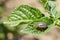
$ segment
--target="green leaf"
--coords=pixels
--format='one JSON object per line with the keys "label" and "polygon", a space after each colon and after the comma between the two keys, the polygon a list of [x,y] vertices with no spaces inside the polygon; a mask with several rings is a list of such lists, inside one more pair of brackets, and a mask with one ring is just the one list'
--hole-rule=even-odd
{"label": "green leaf", "polygon": [[[32,21],[38,21],[38,19],[39,19],[45,15],[41,13],[39,9],[27,5],[22,5],[14,9],[14,11],[11,13],[11,15],[9,15],[8,20],[7,22],[3,22],[7,29],[8,28],[9,30],[15,30],[16,26],[21,25],[22,22],[24,24],[24,23],[27,23],[28,24],[28,22],[32,22]],[[37,20],[36,19],[37,19]],[[12,29],[11,29],[12,28]]]}
{"label": "green leaf", "polygon": [[[48,28],[47,29],[43,31],[39,30],[37,30],[35,25],[37,22],[30,22],[27,26],[26,28],[20,29],[17,31],[21,33],[26,33],[36,35],[43,34],[49,32],[49,30],[52,29],[50,28],[54,26],[50,24],[53,24],[53,20],[49,19],[51,18],[45,17],[43,17],[41,18],[40,19],[38,22],[44,22],[48,25]],[[50,27],[50,25],[51,25],[51,26]]]}
{"label": "green leaf", "polygon": [[56,19],[60,18],[60,12],[59,10],[56,14]]}
{"label": "green leaf", "polygon": [[55,25],[59,26],[60,28],[60,20],[57,20]]}
{"label": "green leaf", "polygon": [[56,7],[57,5],[55,1],[48,1],[48,3],[45,8],[50,14],[51,16],[55,18],[57,11],[56,12]]}
{"label": "green leaf", "polygon": [[60,11],[57,11],[56,16],[56,23],[55,24],[60,27]]}
{"label": "green leaf", "polygon": [[[3,22],[6,25],[6,28],[8,28],[9,30],[16,30],[16,27],[18,27],[19,25],[22,25],[22,22],[24,25],[25,23],[28,24],[27,27],[22,29],[20,28],[20,29],[19,28],[17,30],[18,31],[22,33],[24,32],[25,33],[29,34],[30,33],[30,34],[41,34],[41,33],[45,33],[45,31],[48,32],[48,29],[50,30],[50,28],[51,26],[50,25],[53,24],[53,20],[51,18],[48,17],[45,17],[45,15],[40,12],[40,10],[36,8],[27,5],[22,5],[15,9],[8,18],[8,21],[7,22]],[[45,30],[44,31],[41,31],[41,30],[36,30],[35,25],[36,22],[45,22],[47,24],[48,28]],[[50,27],[49,27],[50,26]]]}
{"label": "green leaf", "polygon": [[19,21],[14,21],[8,22],[10,21],[4,22],[3,23],[7,29],[11,31],[15,31],[16,30],[16,26],[19,27],[17,26],[21,24],[21,22],[26,22],[24,23],[29,22],[33,20],[17,20]]}
{"label": "green leaf", "polygon": [[8,19],[10,20],[8,21],[12,21],[23,20],[33,20],[38,19],[44,16],[44,14],[42,14],[39,10],[39,9],[31,7],[27,5],[22,5],[20,6],[13,11],[11,15],[10,15]]}
{"label": "green leaf", "polygon": [[56,9],[57,4],[56,4],[55,0],[40,0],[40,1],[43,5],[46,10],[48,11],[51,16],[55,18],[57,12]]}

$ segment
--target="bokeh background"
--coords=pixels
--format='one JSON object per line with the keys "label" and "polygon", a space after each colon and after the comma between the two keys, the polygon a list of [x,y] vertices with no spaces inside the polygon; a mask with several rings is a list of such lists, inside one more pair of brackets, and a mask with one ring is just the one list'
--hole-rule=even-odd
{"label": "bokeh background", "polygon": [[[45,11],[45,9],[43,7],[42,4],[39,3],[38,0],[0,0],[0,17],[2,17],[3,20],[7,20],[7,18],[13,10],[14,9],[17,7],[21,5],[24,4],[24,5],[30,5],[34,7],[39,8],[43,14],[44,13],[46,16],[49,16],[48,12]],[[13,33],[10,32],[7,33],[7,39],[4,39],[5,38],[4,33],[5,31],[2,32],[0,33],[0,40],[60,40],[60,28],[56,26],[51,29],[49,32],[46,34],[45,35],[40,35],[36,37],[32,35],[29,35],[29,34],[23,34],[23,35],[19,35],[19,34],[15,35]],[[60,10],[60,0],[56,0],[56,3],[57,3],[57,10],[59,11]],[[0,29],[4,29],[0,27]],[[6,31],[8,31],[6,30]]]}

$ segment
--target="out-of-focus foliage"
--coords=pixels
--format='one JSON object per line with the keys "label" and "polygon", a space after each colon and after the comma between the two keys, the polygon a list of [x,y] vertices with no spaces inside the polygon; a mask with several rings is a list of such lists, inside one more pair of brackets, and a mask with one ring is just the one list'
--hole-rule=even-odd
{"label": "out-of-focus foliage", "polygon": [[2,15],[2,14],[5,10],[6,9],[2,6],[0,6],[0,15]]}
{"label": "out-of-focus foliage", "polygon": [[5,0],[0,0],[0,5],[2,5]]}
{"label": "out-of-focus foliage", "polygon": [[0,40],[4,40],[5,38],[4,30],[2,24],[1,17],[0,20]]}

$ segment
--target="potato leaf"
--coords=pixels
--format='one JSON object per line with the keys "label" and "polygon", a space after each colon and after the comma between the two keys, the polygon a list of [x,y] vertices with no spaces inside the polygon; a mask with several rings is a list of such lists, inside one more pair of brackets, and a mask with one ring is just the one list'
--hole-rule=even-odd
{"label": "potato leaf", "polygon": [[44,16],[44,14],[43,14],[38,10],[40,9],[29,7],[31,6],[26,5],[22,5],[20,6],[14,10],[10,16],[9,16],[8,20],[11,21],[24,20],[33,20],[38,19]]}
{"label": "potato leaf", "polygon": [[60,20],[57,20],[55,25],[60,27]]}
{"label": "potato leaf", "polygon": [[36,22],[32,22],[28,23],[27,27],[23,29],[20,30],[19,28],[20,31],[17,31],[21,33],[26,33],[36,35],[44,34],[48,32],[49,32],[49,31],[52,27],[54,25],[50,25],[53,24],[52,20],[49,19],[51,18],[45,17],[44,17],[42,18],[37,22],[43,22],[47,23],[48,27],[47,29],[43,31],[39,30],[36,29],[35,23],[38,23]]}
{"label": "potato leaf", "polygon": [[45,8],[49,13],[51,16],[55,18],[56,16],[57,11],[56,10],[56,2],[54,1],[48,1],[48,3]]}
{"label": "potato leaf", "polygon": [[60,12],[59,10],[56,14],[56,19],[59,19],[60,17]]}
{"label": "potato leaf", "polygon": [[[6,22],[2,22],[5,24],[6,28],[10,29],[8,30],[14,30],[12,31],[16,30],[16,26],[17,27],[20,25],[22,25],[22,23],[25,24],[27,24],[27,27],[22,29],[17,28],[19,29],[17,29],[18,33],[21,32],[19,33],[24,33],[22,32],[29,34],[29,33],[32,34],[41,34],[42,32],[42,34],[46,32],[48,32],[48,29],[49,31],[51,26],[49,25],[53,24],[53,20],[51,18],[47,17],[45,17],[45,15],[41,13],[39,9],[26,5],[22,5],[20,6],[15,9],[14,10],[8,18],[8,21]],[[47,29],[43,31],[39,30],[36,30],[35,25],[36,22],[45,22],[46,23],[48,28]]]}
{"label": "potato leaf", "polygon": [[[22,22],[23,24],[26,23],[28,24],[28,22],[37,21],[42,17],[44,17],[44,14],[41,13],[39,9],[26,5],[22,5],[18,7],[14,9],[14,10],[11,14],[10,16],[9,14],[8,20],[9,21],[5,22],[4,23],[10,31],[11,27],[13,31],[14,29],[15,31],[15,27],[19,25],[21,25]],[[36,21],[36,19],[37,19],[37,20]],[[10,26],[10,27],[9,28],[9,26]]]}
{"label": "potato leaf", "polygon": [[60,27],[60,11],[58,11],[56,15],[56,25]]}
{"label": "potato leaf", "polygon": [[40,0],[40,1],[43,5],[46,10],[48,11],[51,16],[55,18],[57,12],[56,9],[57,4],[56,4],[55,0]]}

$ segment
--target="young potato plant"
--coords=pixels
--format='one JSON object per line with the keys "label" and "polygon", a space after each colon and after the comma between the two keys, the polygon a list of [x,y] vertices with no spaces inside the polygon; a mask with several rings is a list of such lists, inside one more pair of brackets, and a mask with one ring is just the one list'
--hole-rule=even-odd
{"label": "young potato plant", "polygon": [[[19,7],[15,8],[11,14],[8,18],[8,21],[7,22],[3,22],[3,23],[7,28],[8,29],[11,31],[17,31],[17,33],[20,33],[31,34],[35,35],[44,34],[48,32],[49,32],[50,29],[55,26],[55,25],[60,26],[60,12],[57,12],[56,8],[57,4],[56,4],[55,0],[40,0],[40,1],[44,7],[47,11],[48,13],[49,11],[50,16],[48,17],[43,14],[39,9],[31,6],[25,5],[20,5]],[[27,24],[27,27],[23,26],[26,28],[24,28],[20,29],[22,28],[17,26],[22,25],[23,24]]]}

